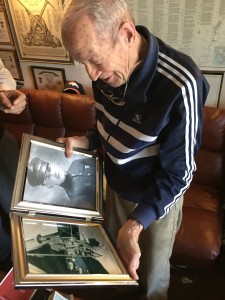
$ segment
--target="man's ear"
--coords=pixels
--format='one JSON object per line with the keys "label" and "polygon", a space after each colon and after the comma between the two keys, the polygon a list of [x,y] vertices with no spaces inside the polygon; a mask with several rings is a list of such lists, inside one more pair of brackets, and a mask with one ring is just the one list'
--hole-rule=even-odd
{"label": "man's ear", "polygon": [[122,23],[119,29],[125,41],[128,45],[128,46],[132,46],[133,43],[135,39],[136,35],[136,30],[134,24],[131,22],[127,21],[127,22]]}

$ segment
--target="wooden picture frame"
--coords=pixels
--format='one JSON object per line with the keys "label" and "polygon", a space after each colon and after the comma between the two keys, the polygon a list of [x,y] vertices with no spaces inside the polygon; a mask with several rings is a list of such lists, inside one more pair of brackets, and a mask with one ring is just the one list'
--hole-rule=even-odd
{"label": "wooden picture frame", "polygon": [[70,57],[62,42],[60,26],[61,22],[59,17],[62,13],[63,5],[63,0],[54,0],[48,1],[44,0],[36,1],[32,1],[8,0],[6,7],[10,17],[11,23],[14,29],[14,38],[18,47],[20,59],[26,61],[45,61],[58,63],[73,64],[73,62]]}
{"label": "wooden picture frame", "polygon": [[15,80],[23,80],[23,76],[22,73],[21,68],[17,54],[15,50],[6,50],[0,49],[0,56],[5,66],[10,72]]}
{"label": "wooden picture frame", "polygon": [[35,66],[31,66],[31,68],[33,76],[36,89],[44,89],[56,91],[61,92],[63,91],[66,80],[65,69],[61,68],[40,67]]}
{"label": "wooden picture frame", "polygon": [[5,10],[0,8],[0,44],[3,45],[13,45],[13,42],[11,33],[7,16]]}
{"label": "wooden picture frame", "polygon": [[[31,163],[36,156],[47,156],[53,163],[65,165],[65,160],[71,163],[70,159],[65,157],[64,148],[61,144],[30,135],[24,133],[20,154],[11,209],[11,227],[13,239],[13,256],[14,278],[15,287],[22,288],[54,287],[112,285],[137,285],[136,281],[129,276],[115,248],[103,227],[102,222],[102,159],[97,153],[88,151],[74,150],[72,162],[86,159],[94,161],[94,171],[95,175],[94,186],[95,193],[87,178],[93,174],[87,165],[89,161],[85,161],[83,171],[76,167],[78,176],[85,175],[81,182],[76,182],[77,177],[75,173],[75,186],[83,188],[83,193],[78,192],[79,196],[75,201],[83,203],[82,199],[86,197],[86,190],[91,190],[95,200],[90,209],[74,204],[66,206],[64,195],[57,204],[50,202],[47,196],[43,191],[33,195],[31,199],[27,198],[26,190],[27,180],[32,185],[49,185],[49,174],[57,174],[56,169],[51,173],[50,166],[42,161],[35,165]],[[60,161],[64,154],[64,162]],[[90,201],[90,194],[86,200]],[[61,177],[57,175],[55,179]]]}

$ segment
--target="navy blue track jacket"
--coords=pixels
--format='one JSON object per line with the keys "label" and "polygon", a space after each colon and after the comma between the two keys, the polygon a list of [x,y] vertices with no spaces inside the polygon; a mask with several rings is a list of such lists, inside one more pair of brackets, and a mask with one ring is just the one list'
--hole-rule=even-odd
{"label": "navy blue track jacket", "polygon": [[[141,65],[132,73],[126,90],[126,85],[116,88],[111,88],[99,80],[93,83],[93,88],[97,112],[97,129],[90,130],[87,135],[92,149],[102,146],[106,152],[105,163],[105,172],[108,184],[124,198],[138,204],[130,216],[142,224],[145,229],[156,219],[163,218],[188,188],[196,168],[194,157],[200,146],[203,120],[203,108],[209,88],[207,81],[191,58],[170,47],[153,35],[144,26],[137,26],[138,32],[144,36],[148,42],[148,53]],[[121,106],[114,104],[104,95],[110,93],[125,100],[125,104]]]}

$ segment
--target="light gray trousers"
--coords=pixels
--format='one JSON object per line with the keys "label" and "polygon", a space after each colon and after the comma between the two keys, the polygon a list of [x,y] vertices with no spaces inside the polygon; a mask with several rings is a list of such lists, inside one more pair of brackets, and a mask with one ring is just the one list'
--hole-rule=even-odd
{"label": "light gray trousers", "polygon": [[[138,271],[140,280],[140,285],[145,289],[145,294],[139,299],[144,300],[166,300],[170,279],[170,258],[176,234],[180,225],[182,217],[182,213],[183,197],[171,208],[170,212],[162,219],[154,221],[147,229],[142,231],[139,238],[139,243],[141,251],[140,267]],[[117,238],[117,234],[121,226],[125,223],[130,212],[135,208],[136,204],[128,201],[122,198],[113,190],[107,185],[106,198],[106,202],[105,225],[115,243]]]}

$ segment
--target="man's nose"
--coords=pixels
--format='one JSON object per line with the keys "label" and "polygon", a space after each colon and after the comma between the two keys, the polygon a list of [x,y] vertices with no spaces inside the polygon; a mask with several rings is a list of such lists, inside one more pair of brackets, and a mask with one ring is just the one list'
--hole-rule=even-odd
{"label": "man's nose", "polygon": [[92,64],[87,64],[89,65],[85,65],[86,73],[87,71],[88,75],[92,81],[96,81],[102,73],[103,72],[99,70],[96,66]]}

